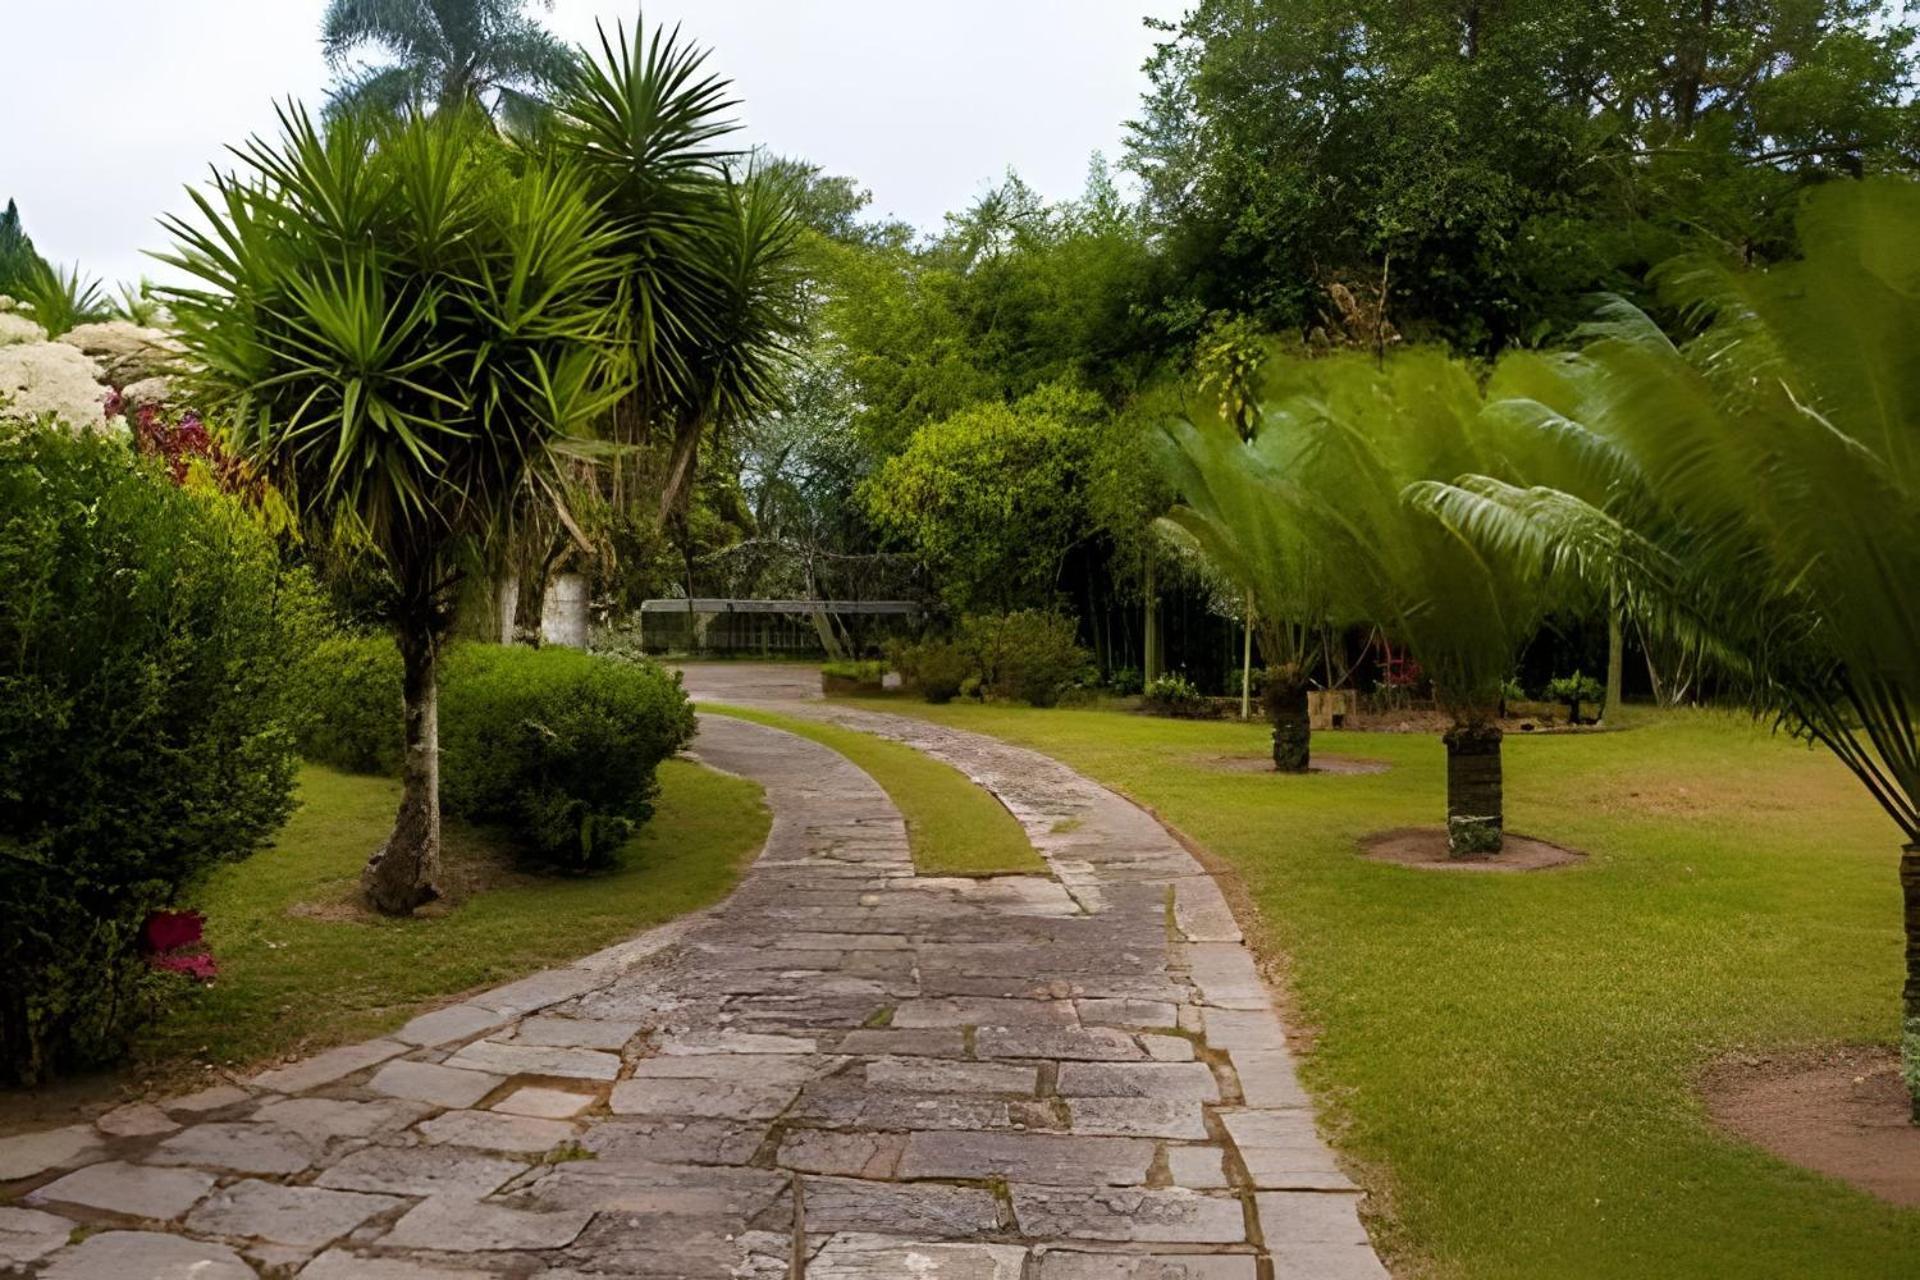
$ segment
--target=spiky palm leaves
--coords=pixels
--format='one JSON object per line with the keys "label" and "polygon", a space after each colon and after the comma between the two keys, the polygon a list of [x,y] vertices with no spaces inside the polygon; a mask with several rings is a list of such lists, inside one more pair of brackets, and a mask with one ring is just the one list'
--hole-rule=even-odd
{"label": "spiky palm leaves", "polygon": [[[322,47],[329,65],[342,80],[329,101],[329,115],[368,110],[390,114],[474,107],[498,116],[512,133],[531,132],[543,115],[545,95],[569,73],[573,57],[568,47],[525,13],[526,0],[331,0],[322,21]],[[355,63],[356,56],[371,46],[393,60],[379,67]]]}
{"label": "spiky palm leaves", "polygon": [[1503,408],[1600,483],[1599,491],[1504,484],[1484,476],[1467,477],[1434,498],[1482,544],[1496,550],[1541,546],[1623,576],[1658,629],[1705,645],[1724,676],[1793,728],[1831,748],[1894,819],[1908,843],[1901,867],[1908,939],[1905,1032],[1908,1080],[1920,1120],[1920,757],[1915,724],[1920,711],[1920,357],[1920,184],[1892,179],[1824,188],[1811,199],[1800,222],[1805,261],[1759,274],[1684,263],[1665,269],[1665,288],[1702,321],[1695,339],[1676,346],[1633,309],[1613,303],[1581,355],[1530,372],[1526,395]]}
{"label": "spiky palm leaves", "polygon": [[612,35],[602,28],[598,54],[585,54],[557,100],[553,144],[578,167],[605,209],[630,263],[632,338],[642,381],[620,415],[621,435],[638,443],[664,431],[670,451],[659,509],[662,518],[686,500],[701,439],[779,405],[791,344],[799,327],[798,225],[786,190],[768,176],[734,171],[740,154],[718,144],[734,130],[727,82],[703,72],[706,52],[681,41],[677,31],[616,28]]}
{"label": "spiky palm leaves", "polygon": [[503,509],[573,436],[603,414],[623,389],[627,365],[625,273],[617,245],[573,173],[508,153],[487,127],[463,111],[391,120],[342,116],[323,134],[299,108],[288,108],[276,141],[253,140],[237,151],[244,172],[216,177],[210,192],[193,194],[200,218],[166,220],[180,247],[167,261],[199,283],[165,291],[197,379],[194,401],[224,425],[235,448],[274,478],[317,537],[360,545],[382,560],[393,581],[392,620],[407,669],[407,787],[393,836],[368,869],[368,897],[383,911],[408,911],[431,894],[439,841],[433,671],[461,551],[494,531]]}
{"label": "spiky palm leaves", "polygon": [[1175,425],[1172,478],[1186,506],[1172,518],[1198,536],[1217,563],[1254,591],[1262,613],[1277,619],[1365,618],[1408,646],[1431,676],[1439,702],[1455,721],[1449,733],[1449,839],[1458,854],[1498,850],[1503,822],[1498,723],[1501,684],[1543,616],[1545,562],[1484,553],[1409,490],[1422,480],[1484,468],[1497,452],[1481,414],[1482,399],[1470,369],[1435,352],[1408,352],[1380,366],[1357,356],[1273,365],[1258,432],[1245,446],[1225,422]]}

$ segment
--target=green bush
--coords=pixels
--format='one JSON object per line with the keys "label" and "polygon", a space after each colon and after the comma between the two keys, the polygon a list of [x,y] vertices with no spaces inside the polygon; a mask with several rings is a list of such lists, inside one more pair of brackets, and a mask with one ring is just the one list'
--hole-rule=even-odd
{"label": "green bush", "polygon": [[976,675],[972,658],[953,640],[929,638],[920,641],[896,644],[892,651],[892,661],[906,685],[917,691],[927,702],[938,705],[949,703],[962,692],[968,681]]}
{"label": "green bush", "polygon": [[1120,667],[1111,671],[1107,678],[1106,684],[1110,692],[1123,697],[1138,695],[1143,692],[1144,684],[1142,672],[1136,667]]}
{"label": "green bush", "polygon": [[392,635],[352,633],[324,626],[303,648],[297,668],[295,725],[300,753],[308,759],[350,772],[397,775],[403,761],[404,735],[401,658]]}
{"label": "green bush", "polygon": [[1204,718],[1214,714],[1214,705],[1183,672],[1169,672],[1145,684],[1142,705],[1144,709],[1154,714],[1182,718]]}
{"label": "green bush", "polygon": [[958,643],[971,660],[986,696],[1023,701],[1040,708],[1056,705],[1062,692],[1086,676],[1091,656],[1077,644],[1077,625],[1071,617],[1036,610],[997,615],[968,616],[961,624]]}
{"label": "green bush", "polygon": [[650,662],[621,660],[568,649],[472,645],[453,648],[443,663],[440,696],[442,804],[449,813],[509,827],[532,855],[570,870],[607,867],[638,825],[651,816],[658,764],[687,745],[695,729],[694,713],[677,676]]}
{"label": "green bush", "polygon": [[1569,723],[1577,723],[1582,719],[1582,704],[1600,704],[1605,698],[1605,688],[1598,680],[1576,671],[1572,676],[1556,678],[1549,683],[1546,690],[1547,698],[1569,707]]}
{"label": "green bush", "polygon": [[233,502],[209,491],[178,488],[120,439],[43,424],[0,428],[0,870],[0,1074],[31,1082],[62,1065],[104,1059],[117,1051],[156,981],[138,952],[142,927],[150,913],[173,904],[216,864],[245,857],[261,845],[291,812],[296,763],[287,680],[297,597],[272,541]]}

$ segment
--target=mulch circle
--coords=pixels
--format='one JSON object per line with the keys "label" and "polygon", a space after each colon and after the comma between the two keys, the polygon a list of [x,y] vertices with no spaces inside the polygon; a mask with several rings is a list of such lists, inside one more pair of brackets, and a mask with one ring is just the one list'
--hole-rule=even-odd
{"label": "mulch circle", "polygon": [[[1386,761],[1313,752],[1308,773],[1352,776],[1384,774],[1392,767]],[[1203,755],[1195,757],[1196,763],[1224,772],[1277,774],[1270,756]]]}
{"label": "mulch circle", "polygon": [[1517,872],[1547,870],[1583,863],[1588,858],[1584,852],[1510,832],[1505,834],[1500,854],[1476,857],[1453,857],[1449,851],[1446,831],[1441,828],[1399,828],[1363,837],[1360,843],[1367,859],[1430,870],[1488,872]]}
{"label": "mulch circle", "polygon": [[1911,1107],[1896,1049],[1880,1046],[1838,1046],[1763,1057],[1743,1056],[1720,1061],[1703,1074],[1699,1088],[1709,1114],[1722,1128],[1788,1162],[1842,1181],[1896,1205],[1920,1208],[1920,1127],[1910,1123]]}

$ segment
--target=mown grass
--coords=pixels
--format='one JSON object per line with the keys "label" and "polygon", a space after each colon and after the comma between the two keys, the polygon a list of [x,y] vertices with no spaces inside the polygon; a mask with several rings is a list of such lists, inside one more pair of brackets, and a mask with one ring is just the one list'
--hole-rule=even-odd
{"label": "mown grass", "polygon": [[1894,827],[1832,759],[1733,716],[1702,712],[1639,716],[1625,733],[1507,739],[1507,791],[1510,828],[1588,850],[1591,862],[1574,870],[1512,875],[1432,872],[1370,862],[1355,855],[1358,837],[1388,827],[1438,824],[1443,814],[1443,748],[1431,737],[1346,733],[1316,734],[1316,749],[1390,761],[1387,775],[1290,777],[1223,771],[1219,757],[1258,757],[1266,743],[1261,726],[1164,721],[1104,712],[887,705],[1039,748],[1146,803],[1235,867],[1259,908],[1259,942],[1285,961],[1298,1017],[1319,1035],[1306,1070],[1341,1149],[1357,1162],[1381,1212],[1373,1227],[1400,1277],[1524,1278],[1595,1277],[1913,1277],[1920,1274],[1920,1212],[1892,1207],[1722,1135],[1705,1119],[1692,1088],[1700,1068],[1721,1054],[1830,1042],[1893,1044],[1901,967]]}
{"label": "mown grass", "polygon": [[703,703],[701,709],[779,728],[830,747],[864,770],[888,793],[905,818],[915,870],[929,876],[988,876],[1006,874],[1048,874],[1047,864],[1033,848],[1018,820],[992,795],[957,770],[907,746],[841,726],[740,707]]}
{"label": "mown grass", "polygon": [[221,967],[218,982],[184,998],[147,1028],[134,1049],[137,1070],[172,1084],[192,1065],[242,1065],[368,1037],[393,1029],[430,1003],[569,961],[718,900],[730,891],[764,840],[770,820],[756,784],[680,760],[662,763],[656,814],[625,849],[618,869],[594,876],[552,877],[516,873],[488,833],[449,822],[446,843],[449,878],[487,880],[483,890],[441,913],[394,921],[366,915],[353,904],[360,867],[389,829],[398,796],[397,782],[308,766],[300,773],[300,807],[272,848],[218,873],[195,901],[208,917],[208,939]]}

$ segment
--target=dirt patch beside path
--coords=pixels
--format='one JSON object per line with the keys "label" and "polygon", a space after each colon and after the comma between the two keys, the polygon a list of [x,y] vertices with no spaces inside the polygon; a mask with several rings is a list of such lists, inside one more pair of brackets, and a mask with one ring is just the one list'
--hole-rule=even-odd
{"label": "dirt patch beside path", "polygon": [[[1310,773],[1334,775],[1374,775],[1388,772],[1391,767],[1386,761],[1314,752],[1311,757]],[[1224,772],[1239,773],[1278,773],[1269,756],[1199,755],[1194,757],[1194,762],[1204,767]]]}
{"label": "dirt patch beside path", "polygon": [[1374,834],[1361,839],[1362,850],[1368,859],[1433,870],[1485,872],[1513,872],[1546,870],[1583,863],[1588,856],[1583,852],[1510,832],[1505,834],[1502,851],[1494,856],[1459,858],[1450,855],[1446,830],[1439,828],[1401,828]]}
{"label": "dirt patch beside path", "polygon": [[1877,1046],[1842,1046],[1759,1059],[1749,1057],[1719,1063],[1702,1076],[1701,1093],[1711,1116],[1721,1127],[1791,1163],[1834,1178],[1896,1205],[1920,1208],[1920,1127],[1910,1123],[1910,1104],[1895,1049]]}

